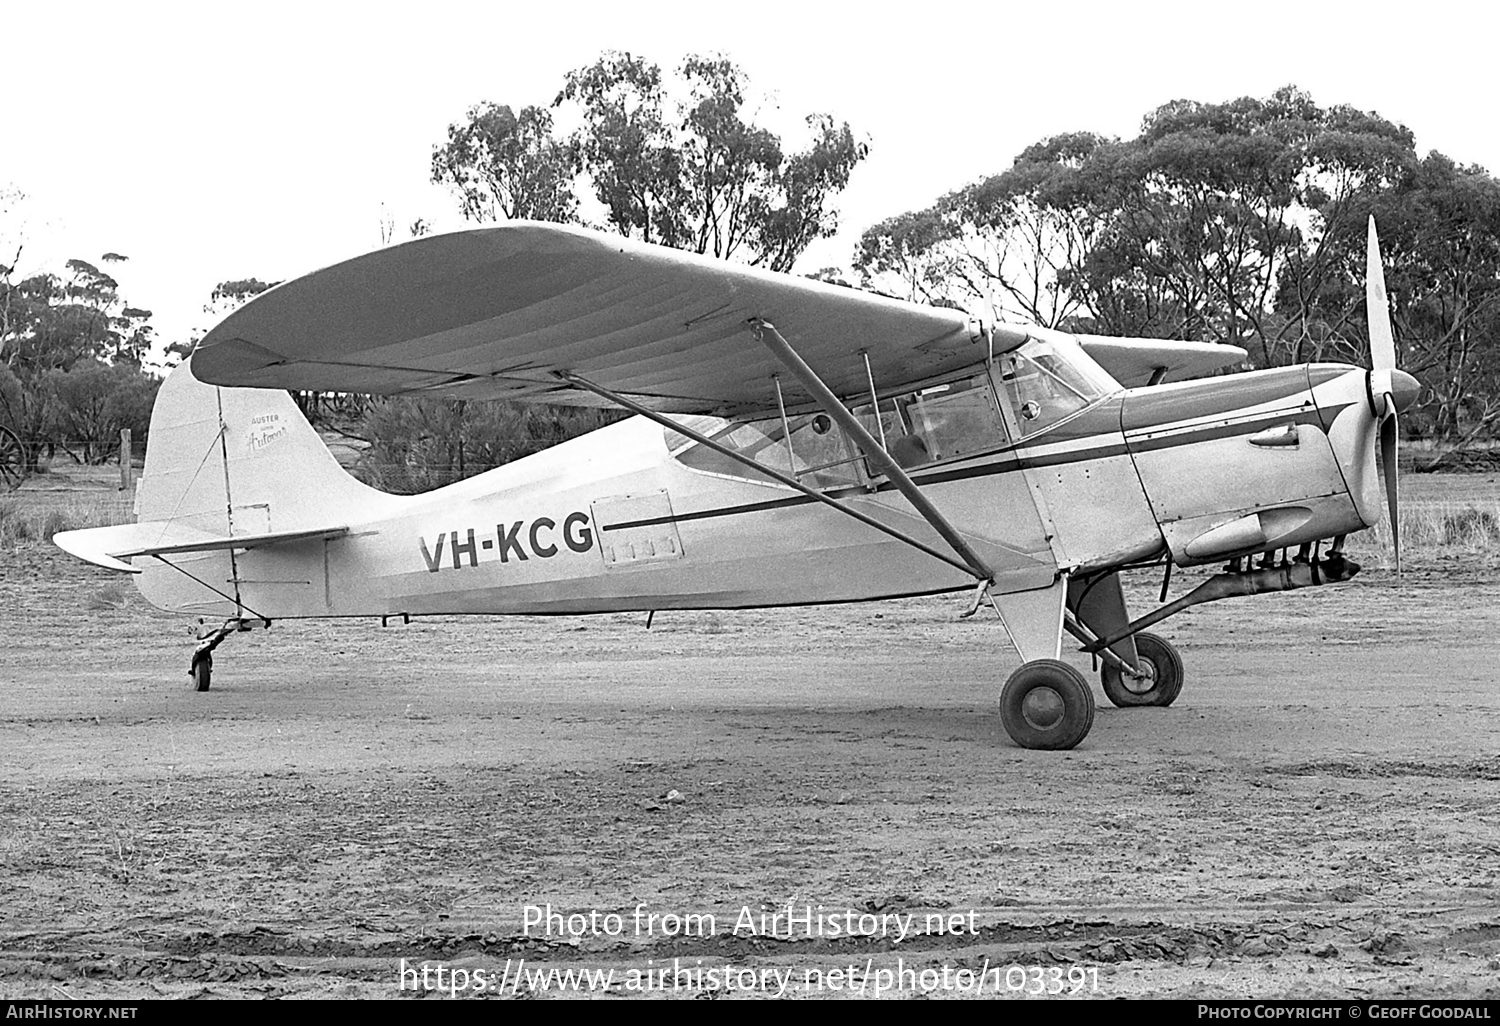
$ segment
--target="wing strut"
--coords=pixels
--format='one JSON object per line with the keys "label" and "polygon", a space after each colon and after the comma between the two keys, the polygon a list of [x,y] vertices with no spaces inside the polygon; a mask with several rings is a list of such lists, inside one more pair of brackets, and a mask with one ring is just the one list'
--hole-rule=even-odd
{"label": "wing strut", "polygon": [[[756,337],[818,401],[824,410],[856,443],[877,470],[884,474],[921,515],[955,551],[964,563],[964,569],[982,583],[994,580],[995,571],[926,496],[905,471],[801,358],[770,322],[755,318],[751,323]],[[879,412],[877,407],[875,413],[878,422]]]}
{"label": "wing strut", "polygon": [[594,393],[634,413],[638,414],[715,451],[837,510],[857,520],[946,563],[965,573],[977,575],[975,570],[959,560],[824,494],[773,468],[757,463],[754,459],[721,444],[688,426],[606,387],[597,384],[570,372],[558,372],[559,377],[578,387]]}

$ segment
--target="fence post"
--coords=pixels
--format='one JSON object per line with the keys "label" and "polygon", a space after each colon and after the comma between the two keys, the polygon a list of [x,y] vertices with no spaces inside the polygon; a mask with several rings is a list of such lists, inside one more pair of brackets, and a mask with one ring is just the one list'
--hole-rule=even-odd
{"label": "fence post", "polygon": [[120,483],[119,490],[128,493],[133,489],[133,483],[131,441],[131,429],[122,427],[120,434]]}

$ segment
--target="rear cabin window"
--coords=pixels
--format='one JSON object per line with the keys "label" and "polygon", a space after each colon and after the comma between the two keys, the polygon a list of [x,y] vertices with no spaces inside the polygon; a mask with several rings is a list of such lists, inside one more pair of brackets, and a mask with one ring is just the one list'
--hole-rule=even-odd
{"label": "rear cabin window", "polygon": [[[759,465],[793,476],[812,487],[835,487],[862,483],[856,465],[860,455],[826,414],[817,413],[788,418],[785,426],[780,417],[747,421],[727,421],[720,418],[681,418],[686,425]],[[697,470],[745,478],[757,477],[749,467],[709,446],[699,444],[680,432],[667,430],[666,439],[669,450],[684,465]],[[789,446],[785,427],[791,427]]]}

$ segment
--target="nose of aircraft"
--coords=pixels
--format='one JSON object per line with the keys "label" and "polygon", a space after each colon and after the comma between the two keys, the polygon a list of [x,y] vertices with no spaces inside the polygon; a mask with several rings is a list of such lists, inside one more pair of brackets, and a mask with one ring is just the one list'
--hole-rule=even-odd
{"label": "nose of aircraft", "polygon": [[1395,407],[1399,411],[1404,411],[1415,402],[1421,387],[1420,383],[1412,374],[1394,368],[1391,372],[1391,392]]}

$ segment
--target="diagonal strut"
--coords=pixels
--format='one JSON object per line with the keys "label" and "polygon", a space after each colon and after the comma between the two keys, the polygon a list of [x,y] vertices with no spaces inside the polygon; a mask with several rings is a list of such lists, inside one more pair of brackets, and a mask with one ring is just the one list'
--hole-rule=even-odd
{"label": "diagonal strut", "polygon": [[953,549],[965,564],[965,569],[981,582],[993,581],[996,572],[926,496],[905,471],[801,358],[770,322],[757,318],[750,321],[756,336],[819,403],[823,409],[856,443],[873,465],[888,478],[916,510]]}
{"label": "diagonal strut", "polygon": [[600,396],[634,413],[641,415],[750,468],[759,474],[765,475],[892,537],[950,565],[965,573],[976,573],[970,566],[862,512],[834,499],[771,467],[765,466],[697,431],[635,401],[626,396],[570,372],[557,372],[563,380]]}

